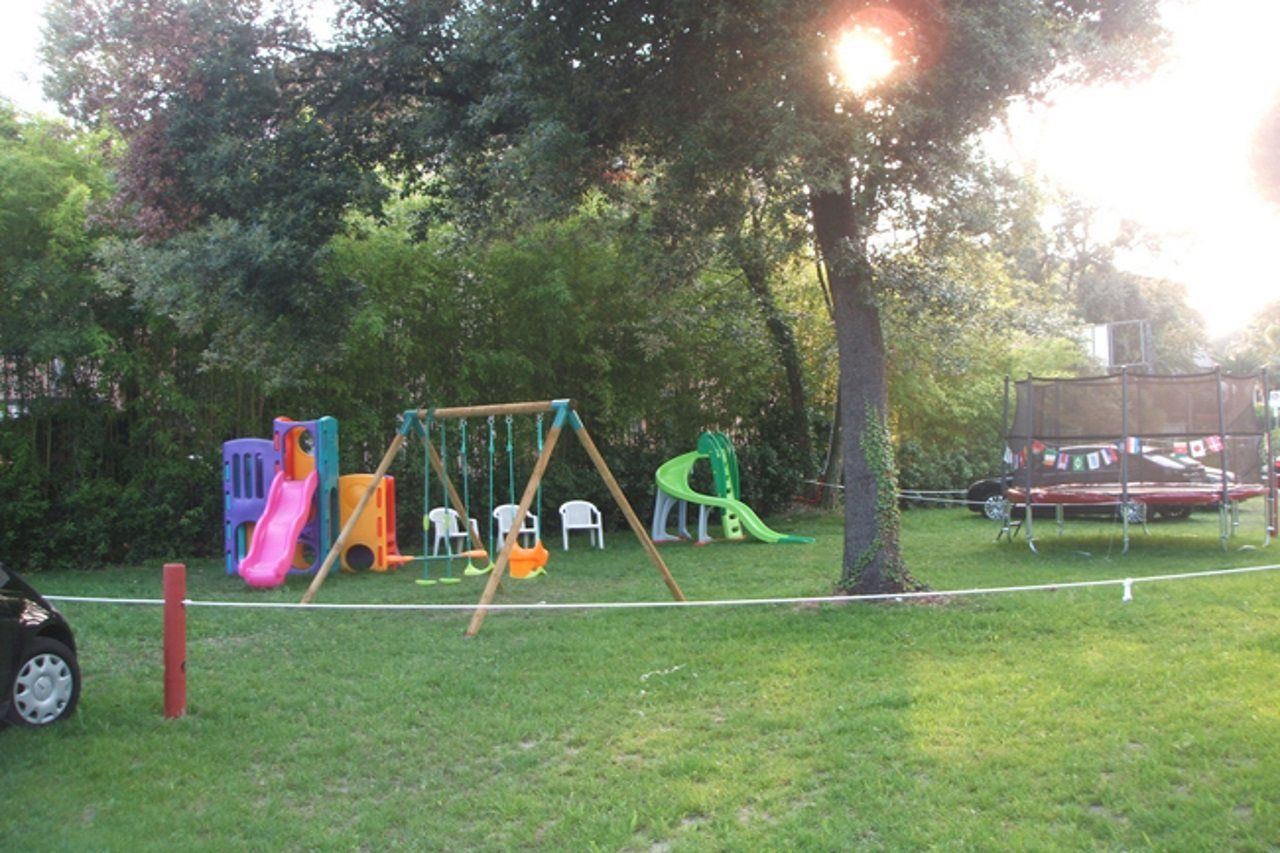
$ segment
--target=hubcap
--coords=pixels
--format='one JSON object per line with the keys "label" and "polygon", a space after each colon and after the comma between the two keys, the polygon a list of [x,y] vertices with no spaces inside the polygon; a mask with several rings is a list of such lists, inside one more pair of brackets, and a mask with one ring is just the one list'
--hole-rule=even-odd
{"label": "hubcap", "polygon": [[74,688],[74,682],[70,666],[57,654],[44,653],[32,657],[20,670],[14,684],[13,705],[25,721],[33,725],[41,725],[57,720],[70,702]]}
{"label": "hubcap", "polygon": [[999,521],[1004,520],[1008,515],[1008,504],[1002,495],[993,495],[984,500],[984,514],[988,519]]}

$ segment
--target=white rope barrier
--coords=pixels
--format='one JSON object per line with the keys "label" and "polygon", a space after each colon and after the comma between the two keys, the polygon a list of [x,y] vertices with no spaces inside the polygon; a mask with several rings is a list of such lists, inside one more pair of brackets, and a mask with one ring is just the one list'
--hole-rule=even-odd
{"label": "white rope barrier", "polygon": [[[902,601],[916,599],[932,599],[1115,586],[1123,586],[1123,602],[1132,601],[1133,586],[1143,583],[1171,582],[1194,579],[1280,570],[1280,564],[1267,565],[1139,577],[996,587],[857,595],[845,595],[678,601],[517,603],[484,605],[483,609],[493,611],[619,610],[636,609],[718,607],[842,603],[865,601]],[[473,612],[481,607],[476,604],[413,604],[257,602],[184,599],[183,604],[188,607],[300,610],[456,612]],[[47,595],[48,600],[62,602],[157,606],[164,604],[162,599],[115,598]]]}
{"label": "white rope barrier", "polygon": [[908,500],[931,504],[945,504],[961,506],[981,505],[982,502],[959,498],[940,497],[935,495],[946,494],[941,492],[937,493],[903,491],[898,493],[901,500]]}

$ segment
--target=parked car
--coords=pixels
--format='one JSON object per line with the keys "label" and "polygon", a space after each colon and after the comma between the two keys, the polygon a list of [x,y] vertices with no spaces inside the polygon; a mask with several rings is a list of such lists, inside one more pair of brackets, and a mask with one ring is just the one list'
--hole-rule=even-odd
{"label": "parked car", "polygon": [[12,571],[0,565],[0,711],[0,726],[7,722],[20,726],[37,727],[59,722],[74,713],[80,696],[81,677],[77,662],[74,634],[64,617],[28,583]]}
{"label": "parked car", "polygon": [[[1214,481],[1208,469],[1198,461],[1149,451],[1130,455],[1128,459],[1129,483],[1204,483]],[[969,485],[966,496],[970,510],[995,520],[1001,519],[1006,510],[1004,494],[1006,489],[1017,480],[1020,473],[1016,471],[999,477],[986,478]],[[1050,468],[1037,469],[1036,485],[1078,484],[1082,485],[1119,483],[1122,467],[1114,462],[1096,469],[1079,471]],[[1063,446],[1059,451],[1073,457],[1086,457],[1091,453],[1115,449],[1112,445]],[[1153,509],[1160,516],[1174,519],[1189,517],[1193,507],[1185,505],[1162,505]],[[1070,508],[1075,513],[1100,512],[1114,513],[1114,508],[1080,505]]]}

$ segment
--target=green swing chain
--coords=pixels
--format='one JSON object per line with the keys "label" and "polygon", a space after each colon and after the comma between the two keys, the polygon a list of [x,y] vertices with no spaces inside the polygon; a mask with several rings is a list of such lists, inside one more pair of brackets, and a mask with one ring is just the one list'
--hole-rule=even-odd
{"label": "green swing chain", "polygon": [[488,539],[490,560],[495,559],[495,526],[493,517],[494,501],[495,457],[494,446],[496,439],[495,416],[491,415],[487,418],[488,426],[488,481],[489,499],[488,504],[489,516],[487,520],[489,535]]}
{"label": "green swing chain", "polygon": [[513,443],[512,433],[513,425],[513,418],[510,414],[505,416],[506,430],[506,452],[508,459],[509,503],[515,505],[515,483]]}
{"label": "green swing chain", "polygon": [[447,558],[445,562],[445,572],[440,582],[452,582],[453,551],[451,531],[452,527],[451,517],[449,513],[448,474],[447,427],[445,422],[440,421],[440,442],[442,507],[446,509],[444,514],[445,532],[444,542]]}
{"label": "green swing chain", "polygon": [[[537,444],[537,459],[541,458],[544,446],[543,427],[543,416],[540,412],[536,418]],[[542,516],[542,482],[540,478],[538,485],[536,498],[537,508],[536,516],[537,520],[538,534],[535,541],[540,541],[540,524]]]}
{"label": "green swing chain", "polygon": [[[460,450],[459,463],[462,473],[463,501],[466,517],[464,521],[465,532],[467,537],[466,546],[463,550],[468,553],[466,566],[462,573],[467,576],[474,576],[487,573],[491,569],[492,561],[488,567],[478,567],[473,563],[470,555],[475,549],[475,544],[471,539],[471,533],[475,522],[471,512],[469,493],[469,463],[467,439],[467,421],[463,419],[460,426]],[[493,554],[491,549],[488,554]]]}
{"label": "green swing chain", "polygon": [[423,572],[421,583],[426,584],[432,583],[429,575],[430,557],[430,531],[431,525],[429,513],[430,505],[430,486],[431,478],[429,456],[429,436],[432,423],[432,415],[428,414],[423,425],[424,476],[422,525],[423,529],[423,548],[422,552]]}
{"label": "green swing chain", "polygon": [[[462,472],[463,502],[466,513],[466,524],[470,524],[471,514],[469,496],[469,477],[467,457],[467,424],[464,418],[460,423],[460,436],[459,465]],[[466,547],[462,550],[471,550],[470,531],[466,530],[468,538]]]}
{"label": "green swing chain", "polygon": [[[514,446],[513,441],[513,416],[505,415],[506,431],[506,451],[508,459],[508,470],[509,502],[513,507],[516,505],[515,484]],[[517,545],[520,539],[517,536]],[[514,524],[514,516],[512,520]]]}

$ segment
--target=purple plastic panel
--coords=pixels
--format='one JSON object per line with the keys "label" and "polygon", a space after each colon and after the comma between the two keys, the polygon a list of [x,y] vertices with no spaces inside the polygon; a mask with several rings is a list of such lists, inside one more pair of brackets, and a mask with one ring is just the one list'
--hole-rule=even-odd
{"label": "purple plastic panel", "polygon": [[259,519],[265,507],[268,489],[278,461],[272,439],[245,438],[224,442],[223,449],[224,524],[224,552],[226,573],[231,576],[237,575],[239,562],[247,552],[250,538],[248,525]]}

